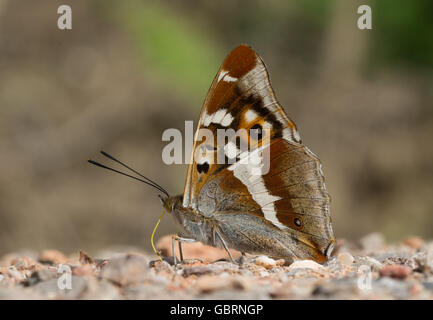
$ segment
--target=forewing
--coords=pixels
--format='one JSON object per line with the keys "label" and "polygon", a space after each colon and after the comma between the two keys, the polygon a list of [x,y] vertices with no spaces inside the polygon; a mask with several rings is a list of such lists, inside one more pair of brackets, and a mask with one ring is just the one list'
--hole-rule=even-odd
{"label": "forewing", "polygon": [[[264,132],[270,135],[259,140],[267,141],[280,136],[289,141],[301,142],[294,123],[286,116],[283,110],[276,100],[274,93],[271,87],[266,69],[262,60],[249,46],[241,45],[231,52],[224,61],[213,81],[202,108],[196,130],[184,191],[183,206],[196,209],[198,193],[210,175],[216,174],[238,159],[240,150],[235,150],[233,146],[239,146],[239,140],[245,142],[250,150],[261,146],[261,142],[256,139],[249,139],[248,135],[242,134],[222,143],[217,143],[217,129],[231,129],[237,133],[241,128],[247,132],[255,126],[260,126]],[[218,161],[217,152],[227,158],[222,161]],[[209,131],[213,135],[210,139],[206,139]]]}

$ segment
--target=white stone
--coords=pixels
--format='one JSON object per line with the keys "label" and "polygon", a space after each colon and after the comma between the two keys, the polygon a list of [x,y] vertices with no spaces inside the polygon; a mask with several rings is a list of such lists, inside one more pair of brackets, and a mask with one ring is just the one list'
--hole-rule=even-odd
{"label": "white stone", "polygon": [[254,261],[255,264],[259,266],[261,266],[267,269],[270,269],[276,267],[277,265],[275,260],[266,256],[258,256]]}
{"label": "white stone", "polygon": [[289,272],[295,269],[301,269],[305,268],[306,269],[310,269],[318,271],[325,271],[325,267],[311,260],[300,260],[293,262],[288,268],[288,270]]}
{"label": "white stone", "polygon": [[343,265],[348,266],[352,265],[355,260],[353,256],[350,253],[346,252],[342,252],[344,253],[340,253],[337,258],[339,262]]}
{"label": "white stone", "polygon": [[370,252],[372,252],[380,250],[384,248],[386,244],[385,240],[382,234],[376,232],[368,234],[359,240],[361,244],[365,251]]}

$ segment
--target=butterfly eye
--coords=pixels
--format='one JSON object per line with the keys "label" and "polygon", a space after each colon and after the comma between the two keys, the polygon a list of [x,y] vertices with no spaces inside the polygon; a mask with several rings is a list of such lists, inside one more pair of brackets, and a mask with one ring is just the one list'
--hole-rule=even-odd
{"label": "butterfly eye", "polygon": [[255,139],[253,140],[258,140],[262,139],[263,135],[263,133],[262,126],[259,124],[255,124],[255,125],[251,127],[250,132],[251,138]]}
{"label": "butterfly eye", "polygon": [[298,218],[294,218],[294,222],[296,226],[301,227],[302,225],[302,223],[300,219]]}

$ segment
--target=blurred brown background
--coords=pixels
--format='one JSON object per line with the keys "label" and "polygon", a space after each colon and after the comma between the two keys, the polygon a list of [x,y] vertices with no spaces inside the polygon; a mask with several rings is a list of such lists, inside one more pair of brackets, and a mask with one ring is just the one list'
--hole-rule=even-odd
{"label": "blurred brown background", "polygon": [[[354,239],[373,231],[381,231],[392,241],[413,233],[430,239],[433,235],[433,97],[433,3],[429,1],[314,1],[211,1],[83,1],[24,1],[0,0],[0,254],[23,249],[55,248],[69,253],[82,249],[92,252],[115,244],[136,246],[149,250],[151,232],[162,210],[155,191],[143,185],[89,165],[87,159],[103,160],[97,152],[102,149],[118,157],[157,181],[172,193],[182,193],[187,166],[165,166],[162,161],[162,132],[168,128],[184,129],[184,120],[197,120],[203,99],[213,78],[225,56],[240,43],[250,44],[261,55],[268,67],[277,97],[289,115],[297,124],[305,144],[321,158],[329,191],[333,199],[332,214],[336,236]],[[57,28],[57,7],[68,3],[72,8],[72,30],[62,31]],[[357,9],[360,4],[370,4],[373,12],[373,30],[359,30]],[[156,237],[176,231],[171,218],[166,215]]]}

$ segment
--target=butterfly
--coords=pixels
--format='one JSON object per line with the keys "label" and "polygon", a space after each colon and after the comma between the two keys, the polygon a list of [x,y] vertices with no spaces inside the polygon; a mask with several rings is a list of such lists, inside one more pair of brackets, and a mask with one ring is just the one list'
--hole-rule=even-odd
{"label": "butterfly", "polygon": [[[175,241],[179,242],[180,259],[183,260],[181,242],[199,241],[207,245],[224,248],[233,262],[230,248],[246,253],[284,259],[289,262],[300,259],[309,259],[322,263],[330,257],[335,243],[330,214],[330,197],[326,189],[320,159],[303,144],[295,124],[288,117],[276,99],[264,62],[250,46],[240,45],[226,57],[212,83],[204,102],[197,125],[183,195],[170,196],[164,188],[125,165],[163,193],[160,197],[164,208],[170,213],[182,231],[173,240],[173,257],[176,264]],[[229,131],[241,134],[226,135],[220,140],[221,132]],[[111,170],[115,170],[89,160],[93,163]],[[104,154],[119,163],[124,164],[109,155]]]}

